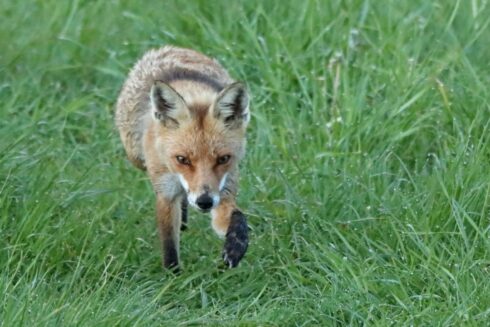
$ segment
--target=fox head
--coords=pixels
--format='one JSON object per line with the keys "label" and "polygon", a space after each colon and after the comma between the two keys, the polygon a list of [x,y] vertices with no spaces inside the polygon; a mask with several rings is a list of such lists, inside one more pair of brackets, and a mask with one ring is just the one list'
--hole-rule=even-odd
{"label": "fox head", "polygon": [[212,101],[205,103],[187,103],[181,95],[169,85],[163,82],[156,82],[151,89],[151,104],[153,116],[156,122],[156,131],[155,140],[160,162],[166,166],[170,172],[175,175],[186,192],[188,201],[191,205],[203,211],[207,211],[216,207],[220,201],[220,193],[226,189],[227,177],[234,172],[245,151],[245,131],[250,118],[248,93],[244,84],[237,82],[226,87],[214,97]]}

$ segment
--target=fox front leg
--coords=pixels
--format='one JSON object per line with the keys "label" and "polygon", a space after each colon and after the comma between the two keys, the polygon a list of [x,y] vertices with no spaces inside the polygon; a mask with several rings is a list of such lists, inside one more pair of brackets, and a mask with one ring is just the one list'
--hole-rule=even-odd
{"label": "fox front leg", "polygon": [[180,201],[176,200],[169,200],[157,194],[156,212],[156,216],[162,251],[163,251],[162,258],[163,267],[175,271],[179,271],[179,236],[181,225],[181,208]]}
{"label": "fox front leg", "polygon": [[236,267],[247,251],[249,239],[248,238],[248,228],[245,215],[237,208],[234,201],[229,200],[223,200],[217,208],[212,211],[212,226],[219,236],[225,236],[225,242],[223,250],[223,258],[226,264],[231,268]]}
{"label": "fox front leg", "polygon": [[188,201],[186,197],[183,197],[182,201],[181,202],[181,231],[187,230],[188,218]]}

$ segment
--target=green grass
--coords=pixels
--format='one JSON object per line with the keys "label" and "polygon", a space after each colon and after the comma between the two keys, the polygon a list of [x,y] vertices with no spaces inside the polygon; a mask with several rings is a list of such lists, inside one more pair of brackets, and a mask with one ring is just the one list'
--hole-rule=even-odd
{"label": "green grass", "polygon": [[[390,1],[358,0],[238,1],[18,1],[0,0],[0,326],[170,326],[183,325],[342,326],[346,325],[407,326],[485,326],[490,320],[490,52],[490,3],[482,0],[454,1]],[[247,158],[243,164],[239,202],[249,217],[252,244],[238,269],[223,271],[220,267],[221,240],[214,235],[208,217],[191,211],[190,229],[182,235],[181,252],[183,272],[176,276],[162,271],[154,218],[154,196],[146,176],[128,164],[113,123],[114,100],[130,67],[144,51],[166,44],[190,47],[218,58],[236,78],[246,80],[254,97]]]}

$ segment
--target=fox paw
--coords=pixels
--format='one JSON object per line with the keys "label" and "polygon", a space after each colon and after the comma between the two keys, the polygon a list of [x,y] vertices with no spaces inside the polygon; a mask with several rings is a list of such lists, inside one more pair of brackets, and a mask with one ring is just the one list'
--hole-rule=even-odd
{"label": "fox paw", "polygon": [[232,212],[231,221],[226,234],[225,242],[222,256],[224,261],[226,265],[230,268],[236,267],[246,252],[248,247],[248,228],[246,218],[242,212],[236,210]]}

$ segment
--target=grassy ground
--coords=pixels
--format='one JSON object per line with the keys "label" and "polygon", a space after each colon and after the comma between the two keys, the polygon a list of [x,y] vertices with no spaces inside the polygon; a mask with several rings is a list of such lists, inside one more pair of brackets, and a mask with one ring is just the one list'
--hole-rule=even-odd
{"label": "grassy ground", "polygon": [[[109,1],[0,1],[0,325],[78,326],[243,325],[297,326],[322,325],[437,326],[486,325],[490,319],[490,71],[488,45],[490,38],[490,4],[486,1],[408,1],[167,1],[163,2]],[[145,50],[165,44],[192,47],[218,58],[236,77],[247,81],[254,96],[248,155],[243,165],[239,202],[247,213],[252,230],[249,252],[238,269],[220,270],[221,241],[213,234],[208,217],[192,211],[189,230],[182,235],[183,273],[177,276],[162,271],[154,219],[154,196],[146,177],[127,163],[113,123],[113,109],[117,93],[131,65]]]}

